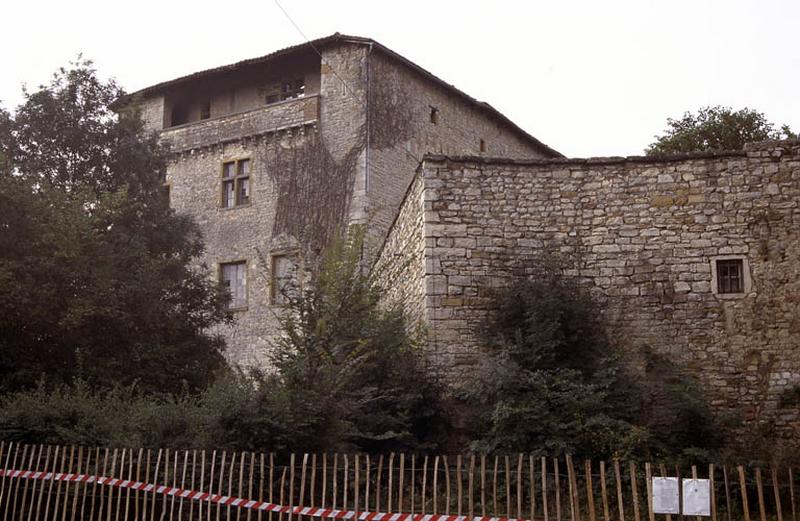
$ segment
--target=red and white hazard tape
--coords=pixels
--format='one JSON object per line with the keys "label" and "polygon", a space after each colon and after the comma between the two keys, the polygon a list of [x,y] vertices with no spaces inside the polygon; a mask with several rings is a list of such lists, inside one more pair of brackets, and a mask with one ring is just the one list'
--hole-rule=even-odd
{"label": "red and white hazard tape", "polygon": [[55,473],[0,469],[0,477],[82,483],[96,483],[102,485],[171,496],[204,502],[269,512],[288,513],[313,517],[366,521],[526,521],[520,519],[500,517],[465,516],[376,512],[339,510],[298,506],[294,507],[278,505],[273,503],[251,500],[165,486],[114,478],[81,474]]}

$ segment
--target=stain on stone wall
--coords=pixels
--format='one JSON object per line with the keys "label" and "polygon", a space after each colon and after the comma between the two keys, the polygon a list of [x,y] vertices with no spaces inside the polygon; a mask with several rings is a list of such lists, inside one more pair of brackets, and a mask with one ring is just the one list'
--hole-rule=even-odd
{"label": "stain on stone wall", "polygon": [[[541,148],[503,125],[472,104],[381,52],[376,51],[368,55],[369,85],[369,100],[368,203],[374,235],[382,239],[396,216],[400,205],[420,160],[428,153],[465,154],[481,154],[481,138],[485,143],[486,153],[511,158],[547,158]],[[439,113],[435,125],[429,116],[434,107]]]}
{"label": "stain on stone wall", "polygon": [[338,160],[334,159],[316,133],[310,135],[297,146],[278,147],[270,161],[269,174],[276,188],[275,217],[272,229],[272,236],[287,235],[296,239],[303,247],[306,259],[315,258],[322,252],[332,238],[346,226],[350,209],[357,161],[363,149],[363,143],[357,143]]}
{"label": "stain on stone wall", "polygon": [[368,121],[370,148],[380,150],[402,144],[413,137],[415,132],[414,117],[414,108],[418,101],[412,98],[409,91],[406,87],[405,78],[400,69],[390,67],[386,61],[372,57],[369,62]]}

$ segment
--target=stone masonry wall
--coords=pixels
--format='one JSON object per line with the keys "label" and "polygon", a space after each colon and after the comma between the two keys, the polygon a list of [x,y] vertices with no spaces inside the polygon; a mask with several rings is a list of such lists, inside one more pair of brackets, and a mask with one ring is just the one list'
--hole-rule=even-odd
{"label": "stone masonry wall", "polygon": [[[424,152],[479,153],[481,136],[490,152],[516,157],[540,157],[544,153],[527,139],[495,123],[489,116],[436,84],[361,43],[343,43],[322,47],[318,75],[319,94],[173,127],[161,130],[162,141],[169,145],[174,156],[167,173],[173,207],[194,217],[203,231],[207,250],[203,260],[216,278],[221,262],[247,261],[247,308],[236,312],[236,325],[222,330],[228,343],[228,360],[244,365],[265,365],[267,348],[277,331],[277,317],[283,309],[269,305],[271,256],[280,253],[297,253],[310,269],[330,238],[350,223],[370,223],[370,238],[382,240],[394,217]],[[250,158],[251,202],[243,207],[220,209],[220,178],[222,162]],[[163,129],[165,102],[162,95],[140,101],[149,128]],[[408,274],[420,283],[408,296],[418,302],[418,312],[422,312],[422,272]],[[248,86],[232,77],[230,87],[240,93]],[[431,106],[439,108],[437,125],[430,122]],[[216,78],[215,90],[221,92],[227,78]],[[169,95],[180,98],[177,86]],[[271,74],[281,76],[276,66]],[[405,246],[402,237],[397,244]]]}
{"label": "stone masonry wall", "polygon": [[171,151],[176,152],[195,149],[211,145],[239,141],[269,132],[274,132],[317,122],[319,115],[319,96],[310,96],[305,98],[288,100],[248,111],[169,128],[161,132],[161,139],[168,144]]}
{"label": "stone masonry wall", "polygon": [[137,107],[141,112],[141,117],[145,127],[149,131],[154,132],[158,132],[162,130],[164,121],[164,96],[155,96],[136,100]]}
{"label": "stone masonry wall", "polygon": [[[276,236],[272,234],[280,191],[270,164],[279,156],[303,145],[314,138],[314,126],[289,132],[270,134],[244,141],[238,141],[177,154],[169,165],[167,179],[170,186],[171,205],[179,212],[191,214],[203,232],[206,248],[203,260],[213,278],[219,277],[219,263],[245,261],[247,277],[247,304],[245,309],[236,311],[234,325],[219,328],[218,332],[224,334],[228,345],[227,357],[230,361],[247,366],[263,366],[266,362],[269,342],[274,336],[281,307],[271,305],[269,297],[271,260],[272,253],[291,252],[300,249],[297,240],[287,235]],[[228,209],[220,207],[220,175],[222,162],[245,158],[250,159],[250,204]]]}
{"label": "stone masonry wall", "polygon": [[[395,217],[414,171],[425,153],[464,154],[480,155],[480,139],[484,140],[487,154],[512,158],[541,158],[548,157],[541,149],[456,95],[382,53],[376,51],[369,54],[368,168],[369,178],[364,185],[369,194],[369,213],[376,236],[382,239]],[[437,108],[437,124],[431,122],[431,108]]]}
{"label": "stone masonry wall", "polygon": [[[800,384],[800,142],[775,142],[749,145],[746,152],[667,159],[639,158],[607,158],[583,160],[512,161],[499,159],[428,157],[422,171],[423,226],[425,283],[431,349],[449,366],[461,370],[476,361],[480,345],[475,332],[489,311],[491,290],[529,272],[545,251],[556,252],[569,258],[567,273],[581,278],[598,296],[613,339],[628,349],[634,363],[640,347],[649,346],[677,360],[699,377],[717,409],[744,409],[750,421],[770,415],[786,428],[798,429],[797,405],[780,407],[782,393]],[[745,295],[717,295],[713,272],[717,258],[743,258],[747,282]],[[413,292],[417,282],[409,280],[410,288],[394,290],[400,294]],[[403,204],[420,205],[416,194]],[[414,215],[405,209],[399,215]]]}
{"label": "stone masonry wall", "polygon": [[385,302],[402,305],[408,314],[411,327],[427,323],[427,312],[425,296],[425,272],[424,259],[425,251],[424,230],[423,179],[419,176],[415,176],[404,199],[407,203],[402,206],[394,223],[384,243],[375,267],[383,282],[384,292],[383,297]]}
{"label": "stone masonry wall", "polygon": [[[364,111],[357,101],[362,92],[363,47],[344,45],[323,50],[325,61],[337,69],[335,75],[330,67],[320,70],[321,94],[278,103],[253,110],[164,130],[161,138],[170,145],[174,157],[166,169],[172,205],[177,211],[191,215],[204,233],[206,251],[203,259],[213,277],[218,277],[220,263],[246,261],[247,308],[235,312],[235,323],[218,331],[225,336],[228,347],[227,358],[236,365],[267,367],[270,342],[278,333],[278,319],[285,309],[270,303],[272,255],[288,253],[297,254],[306,269],[310,267],[329,239],[351,222],[353,213],[358,213],[353,198],[357,177],[363,174],[364,139]],[[222,162],[246,158],[250,160],[250,204],[227,209],[220,207]],[[352,86],[354,90],[347,90],[341,80]]]}

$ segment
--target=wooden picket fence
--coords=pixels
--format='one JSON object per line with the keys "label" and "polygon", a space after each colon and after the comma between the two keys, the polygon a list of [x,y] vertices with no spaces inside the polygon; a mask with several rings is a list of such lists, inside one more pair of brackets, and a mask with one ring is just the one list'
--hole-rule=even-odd
{"label": "wooden picket fence", "polygon": [[[651,507],[651,476],[710,478],[712,500],[711,521],[756,520],[797,521],[793,468],[767,469],[717,465],[681,469],[648,463],[592,461],[575,462],[569,455],[553,458],[529,455],[301,454],[287,454],[194,450],[97,448],[0,443],[0,521],[58,520],[137,521],[195,520],[216,521],[310,521],[316,518],[295,512],[275,512],[225,504],[226,498],[241,498],[285,506],[352,511],[366,520],[380,519],[376,512],[478,517],[489,517],[552,521],[654,521],[656,517]],[[100,484],[95,481],[75,481],[14,476],[12,470],[59,474],[101,476],[223,496],[222,502],[200,501],[176,494]],[[668,521],[684,521],[684,516],[657,516]]]}

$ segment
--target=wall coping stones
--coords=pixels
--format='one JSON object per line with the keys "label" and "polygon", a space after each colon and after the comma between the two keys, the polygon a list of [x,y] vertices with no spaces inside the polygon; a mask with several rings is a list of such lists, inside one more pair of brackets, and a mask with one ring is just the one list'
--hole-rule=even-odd
{"label": "wall coping stones", "polygon": [[748,143],[744,150],[724,151],[709,151],[667,155],[651,156],[616,156],[581,158],[527,159],[518,159],[499,157],[460,155],[452,156],[437,154],[425,154],[422,159],[423,164],[427,162],[434,163],[467,163],[501,165],[533,166],[602,164],[643,163],[659,164],[691,160],[714,159],[732,157],[747,157],[754,152],[777,147],[790,147],[800,145],[800,139],[788,139]]}

